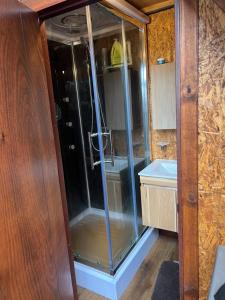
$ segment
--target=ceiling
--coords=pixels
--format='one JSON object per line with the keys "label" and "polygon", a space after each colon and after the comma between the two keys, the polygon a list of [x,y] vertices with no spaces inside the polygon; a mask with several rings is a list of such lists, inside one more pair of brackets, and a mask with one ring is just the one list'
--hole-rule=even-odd
{"label": "ceiling", "polygon": [[146,6],[157,4],[155,3],[166,2],[163,0],[128,0],[126,1],[133,5],[137,8],[139,9],[143,9],[144,7],[148,7]]}
{"label": "ceiling", "polygon": [[[170,7],[174,4],[174,0],[125,0],[134,6],[138,9],[143,11],[143,12],[147,14],[164,9]],[[21,2],[22,2],[33,10],[35,11],[39,11],[52,5],[55,5],[67,1],[65,0],[17,0]],[[221,3],[225,0],[215,0]]]}
{"label": "ceiling", "polygon": [[174,0],[125,0],[134,6],[138,9],[144,11],[142,12],[149,13],[154,12],[165,8],[170,7],[173,5],[174,5]]}
{"label": "ceiling", "polygon": [[[88,32],[86,14],[85,7],[83,7],[78,9],[64,13],[48,19],[45,23],[47,35],[48,39],[54,41],[59,42],[65,44],[71,44],[71,42],[78,44],[79,43],[86,44],[88,37]],[[100,38],[104,36],[108,36],[113,35],[117,33],[121,34],[121,19],[116,16],[107,10],[101,5],[98,3],[91,5],[91,11],[92,27],[93,31],[92,34],[95,39]],[[125,25],[126,31],[133,28],[128,21]]]}

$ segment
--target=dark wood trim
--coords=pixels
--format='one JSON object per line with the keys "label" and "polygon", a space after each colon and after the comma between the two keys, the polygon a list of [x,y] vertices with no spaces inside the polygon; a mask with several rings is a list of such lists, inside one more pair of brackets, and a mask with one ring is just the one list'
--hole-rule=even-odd
{"label": "dark wood trim", "polygon": [[60,187],[62,200],[64,217],[64,221],[66,230],[66,235],[68,247],[68,253],[70,260],[70,264],[71,274],[74,292],[74,300],[79,300],[78,299],[75,274],[73,254],[72,255],[71,240],[69,230],[69,223],[68,211],[65,186],[63,167],[61,153],[61,149],[60,145],[58,129],[56,119],[56,112],[54,96],[52,81],[50,61],[49,54],[45,27],[44,22],[40,27],[42,43],[43,51],[43,57],[45,65],[47,84],[48,91],[49,95],[50,108],[51,112],[51,118],[53,130],[57,160]]}
{"label": "dark wood trim", "polygon": [[72,0],[68,0],[53,6],[51,6],[42,10],[38,11],[39,16],[42,21],[60,14],[62,14],[72,10],[77,9],[97,2],[100,0],[78,0],[76,1]]}
{"label": "dark wood trim", "polygon": [[[58,15],[56,14],[64,13],[63,12],[65,8],[65,13],[68,10],[79,8],[81,7],[97,1],[85,0],[17,0],[25,5],[32,10],[45,18],[44,16],[52,13]],[[54,11],[58,11],[54,13]]]}
{"label": "dark wood trim", "polygon": [[225,1],[223,0],[214,0],[221,9],[225,12]]}
{"label": "dark wood trim", "polygon": [[67,1],[65,0],[19,0],[17,1],[21,2],[29,8],[35,12],[37,12],[48,7],[61,3]]}
{"label": "dark wood trim", "polygon": [[180,285],[181,299],[199,299],[199,266],[198,243],[198,85],[198,12],[198,0],[176,0],[176,30],[177,52],[177,137],[178,159],[178,196],[180,208],[179,215],[179,248],[180,270]]}
{"label": "dark wood trim", "polygon": [[27,8],[16,0],[1,0],[0,23],[1,27],[0,42],[0,61],[1,65],[0,80],[0,125],[2,138],[0,145],[0,164],[1,168],[0,177],[1,194],[0,209],[0,226],[1,230],[0,239],[1,248],[0,263],[1,282],[0,291],[0,299],[51,299],[70,300],[75,299],[71,277],[67,243],[65,231],[65,227],[55,145],[49,102],[49,96],[46,81],[46,76],[38,15]]}

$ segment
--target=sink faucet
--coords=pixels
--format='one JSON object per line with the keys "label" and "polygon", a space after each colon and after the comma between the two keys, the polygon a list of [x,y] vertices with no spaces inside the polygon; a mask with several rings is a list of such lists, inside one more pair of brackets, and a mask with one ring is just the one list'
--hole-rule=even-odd
{"label": "sink faucet", "polygon": [[166,151],[167,149],[168,144],[169,146],[169,142],[161,141],[157,143],[157,147],[158,145],[162,151]]}

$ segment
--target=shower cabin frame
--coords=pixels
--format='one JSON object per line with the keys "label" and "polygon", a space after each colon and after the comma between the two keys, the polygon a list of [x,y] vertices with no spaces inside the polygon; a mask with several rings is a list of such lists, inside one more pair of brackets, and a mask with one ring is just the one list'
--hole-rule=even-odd
{"label": "shower cabin frame", "polygon": [[[117,16],[121,19],[122,38],[124,65],[121,72],[123,80],[125,108],[125,121],[127,130],[128,154],[128,167],[132,185],[132,199],[134,224],[135,242],[137,242],[141,236],[138,229],[138,217],[136,199],[136,189],[134,163],[133,144],[132,130],[130,113],[131,109],[131,101],[128,80],[128,68],[126,44],[126,35],[124,22],[126,21],[143,31],[143,36],[146,37],[146,25],[139,21],[133,19],[116,10],[108,5],[105,5],[108,10],[113,14]],[[100,110],[98,98],[98,86],[95,65],[95,59],[92,29],[91,13],[89,5],[86,5],[86,12],[88,36],[90,51],[91,71],[93,82],[93,94],[95,109],[97,128],[96,136],[98,140],[100,152],[100,159],[99,164],[101,168],[104,205],[106,230],[108,243],[108,251],[109,267],[110,274],[114,274],[119,266],[130,252],[126,254],[119,263],[114,264],[112,250],[112,246],[108,200],[107,186],[105,168],[105,161],[104,156],[102,130],[100,118]],[[144,143],[145,155],[143,159],[148,163],[151,157],[150,152],[149,134],[148,97],[149,87],[147,61],[147,48],[146,38],[141,39],[143,44],[142,59],[143,63],[141,69],[141,82],[147,83],[140,86],[142,98],[142,106],[141,108],[143,123]],[[45,60],[47,67],[48,84],[52,85],[48,88],[53,90],[49,56],[47,44],[47,37],[44,23],[42,23],[41,27],[44,46]],[[54,96],[52,91],[50,91],[53,113],[53,118],[55,118],[54,110],[55,110]],[[61,152],[59,142],[59,137],[57,137],[57,148],[60,155]],[[74,65],[73,69],[74,79],[76,78],[76,66]],[[63,12],[67,11],[64,6]],[[50,16],[55,16],[55,11],[54,13]],[[58,127],[55,123],[53,127]],[[73,7],[73,10],[79,7]],[[55,135],[59,135],[57,131]],[[91,1],[95,3],[97,1]],[[72,9],[69,5],[70,10]],[[134,247],[132,246],[130,250]]]}
{"label": "shower cabin frame", "polygon": [[[177,132],[178,154],[178,188],[179,210],[179,233],[180,279],[180,298],[197,300],[199,292],[198,273],[199,269],[198,254],[198,194],[197,190],[198,182],[198,173],[197,169],[198,163],[198,117],[197,113],[198,99],[198,18],[198,0],[175,0],[176,14],[176,20],[177,76]],[[28,6],[39,14],[40,20],[44,20],[55,15],[93,3],[98,2],[85,0],[76,1],[66,0],[57,0],[58,4],[53,0],[46,1],[40,0],[38,2],[44,5],[44,9],[34,9],[33,3],[38,1],[28,0],[23,0]],[[66,202],[65,189],[59,141],[55,119],[55,112],[53,91],[47,44],[44,25],[41,23],[41,28],[48,85],[53,123],[56,145],[56,150],[58,159],[61,188],[64,199],[64,211],[66,208]],[[136,23],[136,21],[129,17],[128,20]],[[121,11],[113,10],[120,15]],[[194,78],[190,77],[194,71]],[[189,52],[186,50],[187,44]]]}

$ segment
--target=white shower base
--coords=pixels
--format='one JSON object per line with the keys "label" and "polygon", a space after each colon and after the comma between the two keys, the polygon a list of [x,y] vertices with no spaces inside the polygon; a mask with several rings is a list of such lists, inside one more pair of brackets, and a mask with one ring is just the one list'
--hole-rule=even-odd
{"label": "white shower base", "polygon": [[148,254],[158,237],[158,230],[149,227],[146,231],[121,265],[114,276],[108,274],[78,262],[74,262],[75,268],[77,285],[112,300],[118,300],[122,295],[134,277],[140,266],[143,261]]}

